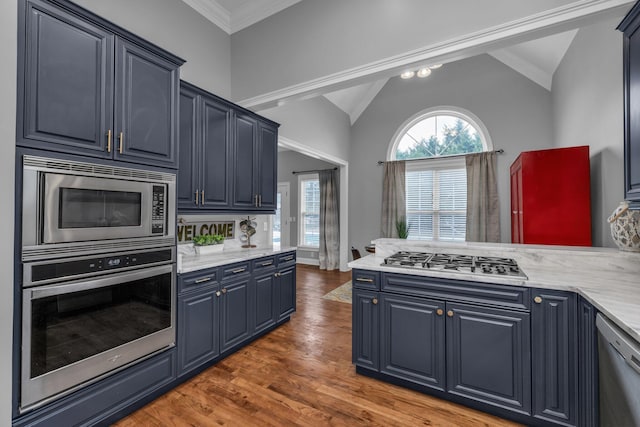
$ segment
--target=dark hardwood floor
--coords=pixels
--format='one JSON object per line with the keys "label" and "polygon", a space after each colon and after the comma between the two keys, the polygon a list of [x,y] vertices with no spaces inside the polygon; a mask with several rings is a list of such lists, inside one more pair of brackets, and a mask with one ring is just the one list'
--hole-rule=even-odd
{"label": "dark hardwood floor", "polygon": [[317,267],[297,265],[297,313],[292,316],[291,321],[225,359],[117,423],[118,427],[141,426],[213,426],[217,425],[240,426],[419,426],[515,426],[519,425],[487,414],[403,388],[394,386],[356,374],[351,361],[351,305],[323,299],[323,295],[350,279],[350,273],[320,271]]}

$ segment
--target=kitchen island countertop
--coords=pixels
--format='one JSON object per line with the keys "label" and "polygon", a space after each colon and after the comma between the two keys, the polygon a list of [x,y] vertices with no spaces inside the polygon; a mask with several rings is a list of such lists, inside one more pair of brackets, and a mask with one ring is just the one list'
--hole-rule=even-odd
{"label": "kitchen island countertop", "polygon": [[[441,243],[410,241],[394,239],[379,239],[375,241],[376,253],[348,263],[351,268],[463,280],[467,281],[572,291],[582,296],[640,343],[640,253],[624,252],[607,248],[585,248],[506,244],[474,243]],[[401,250],[450,253],[514,258],[529,279],[525,279],[434,270],[381,265],[385,258]]]}
{"label": "kitchen island countertop", "polygon": [[235,249],[214,254],[206,255],[199,255],[194,252],[192,247],[188,245],[179,245],[178,250],[178,265],[177,270],[178,274],[190,272],[219,266],[268,256],[286,252],[295,251],[296,247],[281,247],[277,246],[260,248],[242,249]]}

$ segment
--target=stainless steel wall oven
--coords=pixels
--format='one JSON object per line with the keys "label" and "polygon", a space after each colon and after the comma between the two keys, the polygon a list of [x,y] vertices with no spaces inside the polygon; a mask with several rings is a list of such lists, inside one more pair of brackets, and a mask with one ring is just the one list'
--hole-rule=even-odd
{"label": "stainless steel wall oven", "polygon": [[27,261],[59,257],[62,251],[65,255],[82,254],[91,251],[121,250],[134,247],[141,248],[175,244],[175,174],[24,155],[23,161],[22,215],[22,260]]}
{"label": "stainless steel wall oven", "polygon": [[174,345],[175,341],[175,248],[165,248],[160,250],[131,251],[110,255],[94,255],[28,263],[24,265],[22,324],[21,397],[20,409],[24,412],[96,380],[125,366]]}
{"label": "stainless steel wall oven", "polygon": [[153,171],[22,154],[22,220],[21,249],[22,279],[15,290],[21,294],[21,330],[19,411],[23,414],[167,349],[175,345],[176,258],[175,251],[175,206],[176,176],[173,172]]}

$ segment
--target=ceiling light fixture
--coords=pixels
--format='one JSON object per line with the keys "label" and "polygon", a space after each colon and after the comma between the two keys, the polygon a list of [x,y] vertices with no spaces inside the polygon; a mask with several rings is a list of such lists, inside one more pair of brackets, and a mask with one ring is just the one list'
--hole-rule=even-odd
{"label": "ceiling light fixture", "polygon": [[418,78],[424,78],[430,75],[431,74],[431,70],[428,68],[422,68],[418,70],[416,74]]}
{"label": "ceiling light fixture", "polygon": [[410,70],[404,72],[399,76],[403,79],[408,79],[412,78],[415,74],[415,72]]}

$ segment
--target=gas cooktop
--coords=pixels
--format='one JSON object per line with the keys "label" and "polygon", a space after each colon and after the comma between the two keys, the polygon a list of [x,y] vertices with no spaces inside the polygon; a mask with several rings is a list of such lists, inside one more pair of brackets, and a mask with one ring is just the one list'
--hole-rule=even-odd
{"label": "gas cooktop", "polygon": [[385,258],[383,265],[434,270],[472,274],[479,275],[487,275],[509,277],[528,279],[513,259],[509,258],[478,256],[443,253],[434,253],[420,252],[400,251],[389,257]]}

